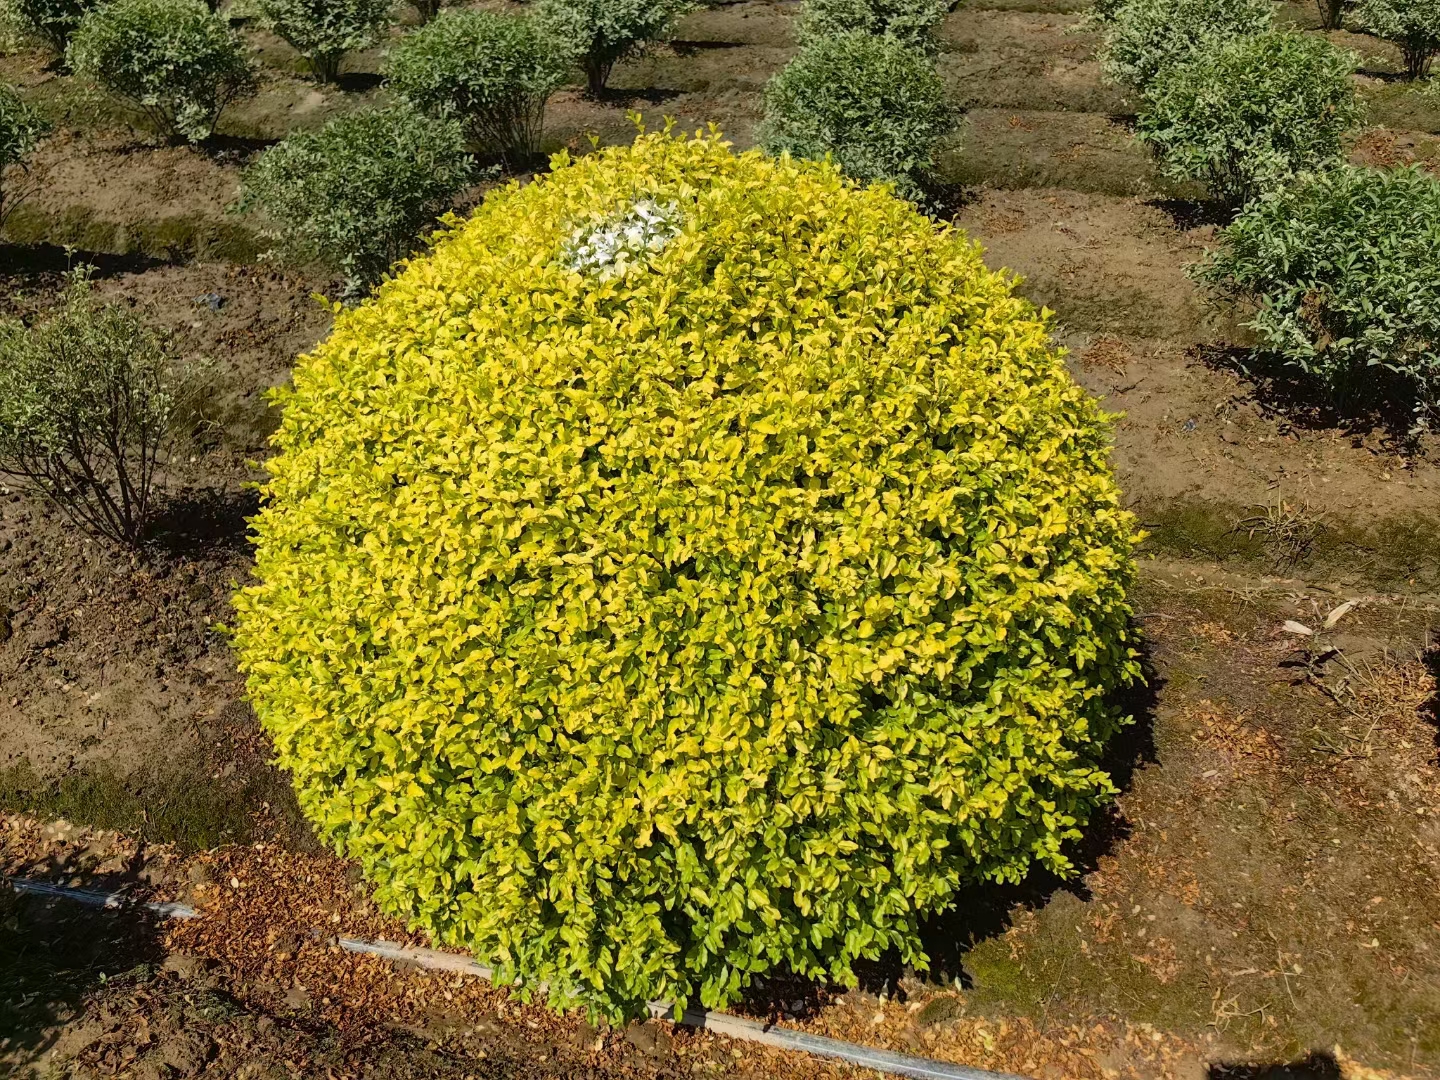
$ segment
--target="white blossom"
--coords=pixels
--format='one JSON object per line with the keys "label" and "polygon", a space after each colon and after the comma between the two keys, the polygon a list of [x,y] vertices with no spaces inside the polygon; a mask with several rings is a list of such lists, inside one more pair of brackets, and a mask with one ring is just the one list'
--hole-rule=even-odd
{"label": "white blossom", "polygon": [[662,205],[648,198],[636,201],[625,213],[579,228],[563,248],[562,257],[569,268],[579,273],[594,273],[602,279],[622,276],[646,257],[663,249],[680,232],[680,215],[678,205],[673,202]]}

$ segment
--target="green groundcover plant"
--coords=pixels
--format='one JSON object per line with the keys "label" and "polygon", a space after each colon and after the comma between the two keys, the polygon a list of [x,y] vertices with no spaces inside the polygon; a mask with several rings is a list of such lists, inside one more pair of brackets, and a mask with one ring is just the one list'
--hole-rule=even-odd
{"label": "green groundcover plant", "polygon": [[384,910],[495,965],[498,982],[547,983],[549,1004],[631,1016],[650,998],[722,1006],[774,966],[853,983],[852,962],[891,949],[920,966],[919,919],[950,904],[963,882],[1019,879],[1034,863],[1068,873],[1064,847],[1112,788],[1098,755],[1119,721],[1110,692],[1138,676],[1125,598],[1135,536],[1108,467],[1108,418],[1069,378],[1042,315],[982,263],[978,246],[880,188],[858,188],[831,165],[732,153],[718,138],[647,135],[499,191],[360,307],[340,313],[331,337],[297,364],[256,522],[256,581],[237,595],[234,639],[251,698],[308,815],[339,850],[360,861]]}
{"label": "green groundcover plant", "polygon": [[302,57],[318,81],[324,83],[335,82],[345,54],[373,46],[391,23],[393,15],[393,0],[254,0],[261,24],[291,45]]}
{"label": "green groundcover plant", "polygon": [[157,131],[171,138],[199,142],[211,136],[222,111],[233,101],[254,93],[257,84],[247,49],[225,20],[199,0],[114,0],[87,15],[71,40],[68,55],[72,68],[143,112]]}
{"label": "green groundcover plant", "polygon": [[1355,8],[1355,21],[1363,29],[1395,44],[1401,49],[1407,78],[1413,81],[1429,74],[1435,56],[1440,53],[1440,0],[1362,0]]}
{"label": "green groundcover plant", "polygon": [[949,9],[948,0],[804,0],[798,22],[798,33],[802,43],[816,38],[856,31],[872,34],[886,34],[914,47],[932,51],[936,46],[934,31]]}
{"label": "green groundcover plant", "polygon": [[1272,0],[1130,0],[1115,10],[1107,25],[1100,54],[1102,69],[1110,80],[1144,92],[1163,69],[1185,62],[1201,52],[1236,38],[1268,31],[1274,21]]}
{"label": "green groundcover plant", "polygon": [[425,26],[403,38],[387,59],[388,87],[419,108],[437,115],[457,117],[466,124],[473,143],[522,163],[536,153],[542,132],[545,106],[551,94],[566,82],[573,61],[535,18],[473,9],[453,9],[443,12]]}
{"label": "green groundcover plant", "polygon": [[1137,137],[1155,152],[1166,175],[1178,181],[1201,180],[1214,197],[1239,205],[1299,173],[1330,167],[1343,161],[1343,135],[1362,121],[1364,111],[1352,78],[1359,59],[1317,36],[1273,32],[1240,38],[1200,52],[1190,62],[1163,70],[1151,84],[1137,118]]}
{"label": "green groundcover plant", "polygon": [[318,263],[343,272],[349,292],[358,292],[376,282],[394,262],[413,252],[420,236],[450,205],[455,195],[474,180],[474,161],[466,152],[463,130],[456,119],[430,117],[402,103],[359,110],[336,118],[316,132],[296,132],[264,153],[244,172],[238,210],[257,214],[277,253],[296,263]]}
{"label": "green groundcover plant", "polygon": [[1420,168],[1383,170],[1345,166],[1287,187],[1251,205],[1219,236],[1219,245],[1195,270],[1196,276],[1222,296],[1244,304],[1263,350],[1308,373],[1340,400],[1371,400],[1387,397],[1433,419],[1440,404],[1440,181]]}
{"label": "green groundcover plant", "polygon": [[538,0],[535,13],[554,42],[569,56],[577,58],[585,73],[589,92],[594,98],[603,94],[614,66],[622,60],[638,55],[651,43],[667,39],[679,18],[696,8],[693,0]]}
{"label": "green groundcover plant", "polygon": [[813,39],[768,84],[764,95],[765,117],[757,132],[758,141],[770,152],[815,159],[831,156],[847,174],[864,181],[890,181],[906,196],[919,195],[922,180],[933,167],[938,145],[953,127],[954,111],[929,56],[894,39],[858,31]]}

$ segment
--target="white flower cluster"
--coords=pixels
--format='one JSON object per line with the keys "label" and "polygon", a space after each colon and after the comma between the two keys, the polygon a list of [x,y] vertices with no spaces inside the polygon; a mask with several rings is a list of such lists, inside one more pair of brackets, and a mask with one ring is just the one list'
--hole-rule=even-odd
{"label": "white flower cluster", "polygon": [[636,201],[626,213],[579,230],[564,247],[562,256],[570,269],[583,273],[595,273],[603,279],[623,275],[645,257],[661,250],[680,232],[680,215],[678,205],[673,202],[663,205],[647,198]]}

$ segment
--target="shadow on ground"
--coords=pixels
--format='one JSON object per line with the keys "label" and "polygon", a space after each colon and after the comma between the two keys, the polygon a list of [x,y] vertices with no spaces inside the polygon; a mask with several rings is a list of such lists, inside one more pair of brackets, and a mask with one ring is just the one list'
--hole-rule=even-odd
{"label": "shadow on ground", "polygon": [[1328,1053],[1317,1051],[1302,1059],[1290,1063],[1252,1064],[1219,1063],[1210,1065],[1207,1071],[1207,1080],[1342,1080],[1343,1072],[1334,1056]]}
{"label": "shadow on ground", "polygon": [[1262,350],[1230,346],[1197,346],[1193,352],[1198,360],[1214,370],[1237,374],[1252,384],[1253,397],[1262,410],[1303,430],[1339,430],[1358,438],[1378,429],[1394,440],[1399,448],[1417,449],[1417,414],[1405,402],[1414,400],[1414,389],[1399,376],[1370,367],[1351,387],[1329,388],[1300,368]]}
{"label": "shadow on ground", "polygon": [[100,988],[147,977],[162,960],[155,918],[140,910],[110,910],[16,893],[7,885],[0,885],[0,1045],[0,1064],[32,1061],[51,1051],[65,1052],[60,1026],[75,1017],[91,994]]}

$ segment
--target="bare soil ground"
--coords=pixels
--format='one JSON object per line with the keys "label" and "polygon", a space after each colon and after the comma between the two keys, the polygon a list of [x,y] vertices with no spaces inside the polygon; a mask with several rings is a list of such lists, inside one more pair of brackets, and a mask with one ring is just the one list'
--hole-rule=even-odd
{"label": "bare soil ground", "polygon": [[[1038,1077],[1351,1077],[1440,1075],[1440,776],[1437,760],[1436,629],[1440,624],[1440,441],[1407,433],[1407,418],[1332,409],[1286,372],[1255,367],[1234,314],[1211,308],[1184,271],[1210,244],[1219,217],[1191,192],[1167,189],[1131,136],[1125,98],[1101,80],[1079,0],[986,0],[947,19],[939,66],[966,114],[943,160],[954,219],[1050,310],[1077,379],[1117,412],[1115,464],[1128,500],[1150,532],[1136,603],[1155,675],[1113,763],[1122,798],[1076,853],[1082,877],[977,891],[929,930],[930,976],[879,964],[851,994],[780,979],[752,994],[750,1012],[840,1037]],[[250,262],[258,247],[251,225],[228,214],[243,163],[271,140],[377,98],[378,52],[354,58],[338,88],[301,79],[289,48],[248,28],[265,64],[262,91],[201,151],[157,146],[125,116],[32,53],[0,58],[0,73],[46,107],[62,131],[42,152],[0,255],[0,314],[30,318],[54,301],[67,265],[95,263],[103,294],[143,305],[216,371],[203,431],[172,477],[169,508],[143,555],[118,558],[45,507],[0,491],[0,810],[0,870],[192,900],[206,916],[186,926],[150,926],[23,899],[0,912],[0,1072],[41,1076],[827,1076],[841,1071],[655,1026],[604,1032],[477,985],[458,985],[338,953],[326,942],[338,932],[405,937],[376,918],[346,866],[318,851],[247,707],[219,624],[250,564],[244,521],[273,419],[263,395],[329,327],[329,311],[311,297],[335,283]],[[765,80],[789,58],[796,3],[740,0],[691,15],[674,42],[620,68],[601,102],[567,89],[551,102],[551,148],[630,138],[629,111],[694,128],[713,121],[748,146]],[[1440,105],[1394,79],[1398,57],[1373,39],[1338,31],[1335,41],[1363,52],[1371,121],[1353,157],[1378,163],[1440,161]],[[1313,5],[1289,3],[1281,19],[1313,29]]]}

